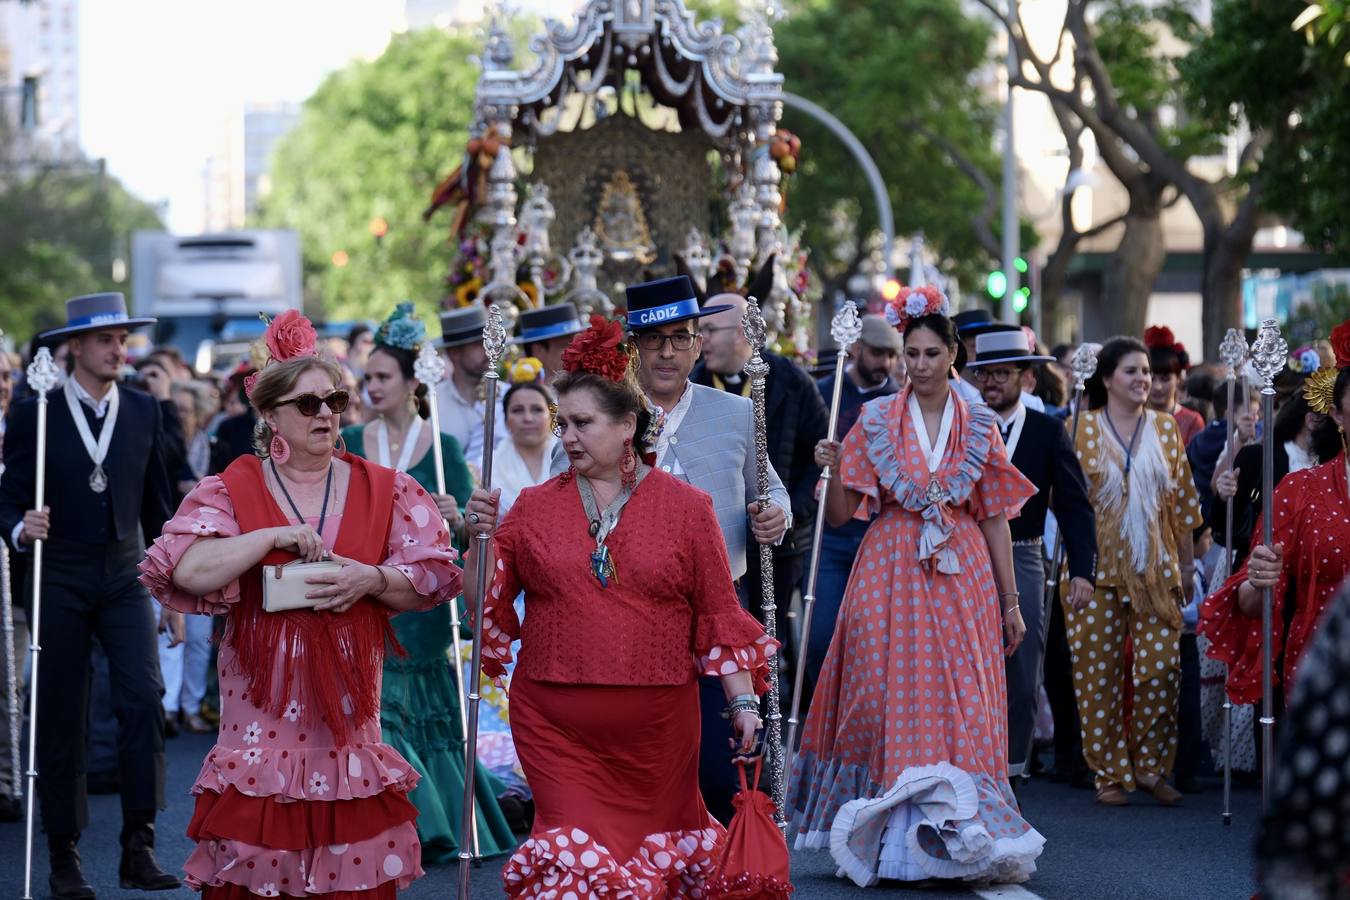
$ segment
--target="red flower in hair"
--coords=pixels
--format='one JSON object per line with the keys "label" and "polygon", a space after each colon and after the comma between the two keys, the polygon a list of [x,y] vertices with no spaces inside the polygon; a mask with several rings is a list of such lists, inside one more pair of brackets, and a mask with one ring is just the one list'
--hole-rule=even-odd
{"label": "red flower in hair", "polygon": [[1176,349],[1176,340],[1173,332],[1168,326],[1150,326],[1144,333],[1144,345],[1150,349],[1157,348]]}
{"label": "red flower in hair", "polygon": [[1331,331],[1330,342],[1334,351],[1336,367],[1341,368],[1350,367],[1350,320],[1347,320]]}
{"label": "red flower in hair", "polygon": [[568,372],[585,371],[599,375],[617,383],[623,380],[629,364],[629,355],[621,346],[623,335],[622,327],[618,321],[610,321],[599,315],[591,315],[589,328],[575,336],[562,355],[563,366]]}
{"label": "red flower in hair", "polygon": [[284,361],[301,356],[316,355],[317,334],[310,320],[296,310],[288,309],[280,314],[269,323],[265,336],[266,344],[272,358],[278,361]]}

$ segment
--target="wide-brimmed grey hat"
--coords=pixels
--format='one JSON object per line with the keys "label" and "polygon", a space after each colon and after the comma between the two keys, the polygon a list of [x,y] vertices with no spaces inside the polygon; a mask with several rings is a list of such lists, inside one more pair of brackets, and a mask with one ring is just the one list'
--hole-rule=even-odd
{"label": "wide-brimmed grey hat", "polygon": [[128,313],[124,296],[118,292],[107,292],[74,297],[66,301],[67,322],[64,326],[44,332],[37,337],[45,342],[55,338],[64,338],[78,334],[112,328],[122,328],[133,329],[157,323],[157,319],[152,317],[132,317]]}
{"label": "wide-brimmed grey hat", "polygon": [[864,345],[876,349],[893,351],[897,353],[903,352],[903,341],[898,330],[887,321],[884,316],[876,314],[869,314],[861,317],[861,327],[860,340]]}
{"label": "wide-brimmed grey hat", "polygon": [[487,321],[487,313],[485,307],[480,304],[474,304],[466,307],[441,312],[440,317],[442,333],[438,346],[442,348],[461,346],[482,340],[484,327]]}
{"label": "wide-brimmed grey hat", "polygon": [[1002,324],[995,330],[984,331],[976,336],[976,358],[967,361],[967,368],[1009,363],[1037,363],[1054,361],[1053,357],[1036,355],[1030,349],[1026,333],[1017,325]]}
{"label": "wide-brimmed grey hat", "polygon": [[581,320],[575,305],[569,301],[563,301],[546,306],[522,311],[517,321],[518,335],[512,342],[522,345],[573,335],[585,330],[586,326]]}

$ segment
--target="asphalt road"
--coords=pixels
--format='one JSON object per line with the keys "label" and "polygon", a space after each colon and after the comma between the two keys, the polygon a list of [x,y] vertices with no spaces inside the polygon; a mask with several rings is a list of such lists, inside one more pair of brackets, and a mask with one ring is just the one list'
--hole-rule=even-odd
{"label": "asphalt road", "polygon": [[[1035,780],[1020,795],[1026,817],[1048,840],[1035,877],[1020,889],[998,888],[972,889],[959,885],[913,889],[887,883],[867,893],[921,900],[1035,900],[1246,900],[1253,892],[1251,849],[1260,797],[1253,789],[1234,793],[1234,824],[1226,829],[1221,823],[1221,796],[1217,782],[1206,782],[1206,793],[1186,797],[1182,807],[1164,810],[1140,794],[1133,795],[1131,806],[1119,809],[1095,808],[1089,792]],[[171,806],[159,818],[158,856],[165,868],[175,869],[192,849],[183,832],[193,807],[187,791],[212,741],[208,737],[185,735],[169,742],[168,792]],[[101,897],[132,897],[116,885],[120,806],[116,796],[91,797],[91,825],[80,844],[88,875]],[[798,900],[864,896],[853,883],[836,878],[828,852],[812,852],[793,854],[793,876]],[[21,897],[23,870],[23,824],[0,824],[0,897]],[[436,866],[402,895],[413,900],[454,897],[458,878],[455,866]],[[501,898],[500,860],[487,860],[473,872],[473,898]],[[35,841],[34,897],[46,897],[47,859],[41,834]],[[149,895],[164,900],[188,900],[195,895],[186,889]]]}

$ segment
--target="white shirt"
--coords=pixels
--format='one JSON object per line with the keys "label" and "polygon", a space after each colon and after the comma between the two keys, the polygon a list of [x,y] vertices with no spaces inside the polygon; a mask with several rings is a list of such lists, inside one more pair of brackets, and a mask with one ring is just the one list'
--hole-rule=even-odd
{"label": "white shirt", "polygon": [[80,383],[76,378],[70,377],[66,382],[66,386],[73,388],[76,399],[92,410],[97,419],[103,419],[107,413],[112,393],[111,388],[105,392],[102,400],[96,400]]}
{"label": "white shirt", "polygon": [[[483,447],[485,402],[479,399],[466,400],[455,386],[451,378],[447,378],[436,386],[435,400],[438,406],[440,431],[454,437],[460,446],[466,461],[477,471],[481,464]],[[506,434],[505,423],[499,400],[499,404],[494,433],[494,450],[500,445]]]}
{"label": "white shirt", "polygon": [[666,463],[666,456],[672,440],[692,405],[693,392],[687,381],[683,394],[675,406],[666,414],[664,426],[655,446],[654,451],[657,467],[677,477],[684,473],[677,458],[672,456],[668,465]]}

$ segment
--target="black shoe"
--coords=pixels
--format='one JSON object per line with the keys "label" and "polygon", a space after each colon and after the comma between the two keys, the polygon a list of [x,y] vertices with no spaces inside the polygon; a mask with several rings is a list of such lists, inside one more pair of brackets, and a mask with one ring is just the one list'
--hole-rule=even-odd
{"label": "black shoe", "polygon": [[50,862],[49,889],[53,900],[92,900],[96,896],[92,887],[85,878],[82,870],[80,857],[76,848],[79,835],[48,835]]}
{"label": "black shoe", "polygon": [[180,735],[179,714],[177,711],[171,712],[166,711],[165,718],[164,733],[166,739],[176,738]]}
{"label": "black shoe", "polygon": [[17,799],[7,795],[0,798],[0,822],[17,822],[24,819],[25,813],[23,804]]}
{"label": "black shoe", "polygon": [[1188,776],[1174,776],[1174,782],[1176,787],[1182,794],[1199,794],[1205,791],[1196,777],[1187,775]]}
{"label": "black shoe", "polygon": [[148,891],[168,890],[182,887],[179,878],[162,871],[153,855],[154,835],[154,812],[124,811],[124,824],[121,834],[122,853],[119,868],[119,883],[121,888]]}
{"label": "black shoe", "polygon": [[119,771],[115,770],[88,773],[86,777],[86,792],[91,795],[120,794],[120,778]]}

